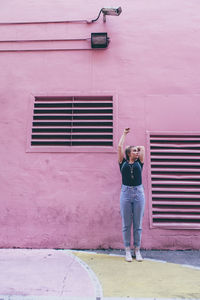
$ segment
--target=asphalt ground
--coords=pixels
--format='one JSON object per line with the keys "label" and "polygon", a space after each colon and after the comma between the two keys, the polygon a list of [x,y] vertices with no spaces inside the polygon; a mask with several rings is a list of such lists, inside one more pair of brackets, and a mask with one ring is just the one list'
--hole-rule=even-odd
{"label": "asphalt ground", "polygon": [[[158,260],[162,260],[173,263],[190,265],[200,267],[200,250],[143,250],[142,248],[141,253],[144,258],[146,258]],[[106,254],[110,254],[125,255],[124,250],[116,249],[105,249],[97,250],[88,249],[82,251],[98,252],[96,253]]]}

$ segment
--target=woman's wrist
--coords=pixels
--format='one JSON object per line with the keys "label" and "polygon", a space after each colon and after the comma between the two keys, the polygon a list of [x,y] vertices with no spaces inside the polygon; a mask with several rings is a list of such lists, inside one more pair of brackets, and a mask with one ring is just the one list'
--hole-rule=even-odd
{"label": "woman's wrist", "polygon": [[129,133],[126,131],[124,131],[123,134],[125,136]]}

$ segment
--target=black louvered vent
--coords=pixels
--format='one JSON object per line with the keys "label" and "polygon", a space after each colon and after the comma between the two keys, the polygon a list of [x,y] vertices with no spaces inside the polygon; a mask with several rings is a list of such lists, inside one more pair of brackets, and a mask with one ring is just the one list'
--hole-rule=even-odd
{"label": "black louvered vent", "polygon": [[171,227],[196,228],[200,228],[200,134],[180,134],[172,135],[150,134],[151,173],[152,203],[152,215],[153,225],[165,227],[167,226]]}
{"label": "black louvered vent", "polygon": [[75,97],[36,97],[34,105],[34,113],[32,127],[32,131],[31,146],[37,147],[38,146],[113,146],[113,96],[77,96]]}

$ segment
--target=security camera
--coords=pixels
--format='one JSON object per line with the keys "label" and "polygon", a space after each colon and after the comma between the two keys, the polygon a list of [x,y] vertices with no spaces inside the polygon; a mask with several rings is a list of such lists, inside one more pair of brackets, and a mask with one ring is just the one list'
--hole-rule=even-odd
{"label": "security camera", "polygon": [[103,13],[103,21],[106,22],[106,15],[119,16],[121,14],[122,10],[122,8],[120,7],[116,8],[103,8],[101,9],[97,18],[87,23],[92,23],[98,20],[100,16],[101,13]]}
{"label": "security camera", "polygon": [[104,15],[108,15],[119,16],[121,14],[122,10],[122,8],[120,7],[116,8],[102,8],[102,10],[101,10]]}

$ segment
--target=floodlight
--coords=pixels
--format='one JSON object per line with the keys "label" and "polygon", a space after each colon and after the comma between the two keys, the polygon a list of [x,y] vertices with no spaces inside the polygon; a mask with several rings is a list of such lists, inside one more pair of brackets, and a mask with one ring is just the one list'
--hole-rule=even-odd
{"label": "floodlight", "polygon": [[104,33],[91,33],[91,48],[107,48],[107,47],[109,43],[109,36],[108,38],[107,33],[103,32]]}

